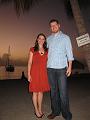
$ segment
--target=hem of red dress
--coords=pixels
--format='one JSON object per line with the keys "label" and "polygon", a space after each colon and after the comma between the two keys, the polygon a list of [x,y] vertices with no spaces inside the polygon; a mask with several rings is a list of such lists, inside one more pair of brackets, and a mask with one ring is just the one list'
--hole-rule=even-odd
{"label": "hem of red dress", "polygon": [[47,90],[45,91],[28,91],[31,92],[49,92],[51,90]]}

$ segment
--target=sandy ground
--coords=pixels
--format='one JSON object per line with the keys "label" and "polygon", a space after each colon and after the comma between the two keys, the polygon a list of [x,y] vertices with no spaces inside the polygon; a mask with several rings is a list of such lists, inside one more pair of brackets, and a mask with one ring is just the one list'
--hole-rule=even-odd
{"label": "sandy ground", "polygon": [[[0,120],[37,120],[36,116],[34,115],[32,102],[31,95],[28,91],[28,83],[25,79],[19,80],[20,79],[16,80],[0,80]],[[70,108],[73,115],[73,116],[72,120],[89,120],[90,118],[90,74],[89,76],[85,75],[87,76],[83,75],[85,76],[79,76],[81,77],[75,76],[68,79],[69,90],[70,104]],[[44,117],[39,119],[48,120],[47,115],[51,112],[50,105],[50,100],[49,93],[45,93],[44,95],[43,106],[43,110],[45,114],[45,116],[42,116]],[[59,116],[54,119],[55,120],[64,120],[62,116]]]}

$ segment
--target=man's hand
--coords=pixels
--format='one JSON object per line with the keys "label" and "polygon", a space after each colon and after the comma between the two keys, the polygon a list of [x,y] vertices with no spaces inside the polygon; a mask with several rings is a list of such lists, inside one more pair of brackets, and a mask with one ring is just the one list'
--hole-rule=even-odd
{"label": "man's hand", "polygon": [[68,78],[71,74],[71,67],[68,67],[66,73],[66,74]]}

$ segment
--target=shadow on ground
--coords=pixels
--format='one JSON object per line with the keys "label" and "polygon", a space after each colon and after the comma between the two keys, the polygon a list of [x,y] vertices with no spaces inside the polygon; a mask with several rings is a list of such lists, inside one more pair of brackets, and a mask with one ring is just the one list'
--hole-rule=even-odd
{"label": "shadow on ground", "polygon": [[[13,80],[0,80],[0,120],[36,120],[36,118],[33,112],[34,111],[33,108],[32,102],[31,95],[28,91],[28,82],[26,78],[21,78],[23,79]],[[71,120],[89,120],[90,118],[90,112],[89,114],[90,108],[90,74],[82,74],[80,75],[74,75],[68,78],[69,91],[70,101],[70,107],[73,115],[73,119]],[[51,112],[50,109],[50,102],[49,93],[46,93],[44,94],[43,109],[45,113],[45,116],[41,119],[46,120],[47,120],[47,115]],[[55,120],[65,120],[61,117],[56,117]]]}

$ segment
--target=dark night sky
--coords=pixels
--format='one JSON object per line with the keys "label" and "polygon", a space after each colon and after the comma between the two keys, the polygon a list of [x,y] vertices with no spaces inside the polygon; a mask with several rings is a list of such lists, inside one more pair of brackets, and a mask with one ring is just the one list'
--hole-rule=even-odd
{"label": "dark night sky", "polygon": [[[9,44],[11,48],[11,50],[12,58],[15,59],[27,60],[28,52],[30,47],[34,45],[35,40],[38,34],[38,33],[42,32],[46,34],[47,37],[50,33],[48,24],[50,19],[55,18],[56,18],[60,21],[61,25],[61,30],[67,34],[71,37],[72,47],[73,45],[74,57],[82,62],[84,59],[83,53],[80,52],[77,46],[77,44],[75,39],[77,36],[77,28],[76,28],[74,20],[70,18],[67,16],[65,8],[63,2],[60,3],[59,0],[44,0],[44,1],[33,7],[28,13],[22,14],[21,15],[18,19],[15,12],[15,11],[11,5],[9,6],[1,6],[0,11],[0,57],[1,57],[7,52]],[[85,24],[88,32],[90,33],[90,15],[89,10],[90,12],[90,7],[86,7],[88,8],[82,8],[82,14],[85,21]]]}

